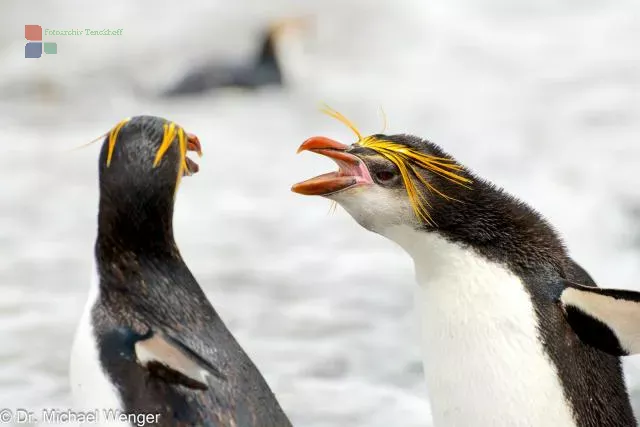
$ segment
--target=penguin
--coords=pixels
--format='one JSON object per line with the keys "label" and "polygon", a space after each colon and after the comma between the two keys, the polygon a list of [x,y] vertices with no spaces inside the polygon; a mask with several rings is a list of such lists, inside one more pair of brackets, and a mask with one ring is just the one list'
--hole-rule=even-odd
{"label": "penguin", "polygon": [[99,158],[99,205],[97,234],[94,253],[95,265],[90,295],[74,340],[70,365],[70,378],[75,407],[79,410],[99,410],[99,425],[142,425],[137,417],[146,416],[145,425],[172,426],[287,427],[291,424],[262,375],[224,324],[185,263],[174,239],[172,221],[176,194],[183,176],[198,172],[197,164],[186,156],[187,151],[201,152],[199,139],[174,123],[158,117],[139,116],[124,121],[115,126],[104,139]]}
{"label": "penguin", "polygon": [[322,196],[340,204],[361,226],[398,244],[413,258],[417,283],[416,306],[420,318],[423,365],[435,427],[481,427],[627,427],[636,425],[618,356],[640,350],[640,312],[639,294],[598,289],[589,274],[571,258],[558,233],[535,209],[474,173],[434,143],[409,134],[363,136],[354,125],[339,113],[328,109],[328,113],[346,124],[356,133],[357,141],[350,146],[323,136],[309,138],[297,149],[323,155],[337,162],[338,170],[295,184],[291,190],[298,194]]}
{"label": "penguin", "polygon": [[263,31],[261,37],[261,44],[256,57],[250,64],[242,65],[233,65],[213,63],[198,66],[189,72],[178,82],[163,92],[163,96],[170,97],[194,95],[217,89],[236,87],[253,90],[265,86],[282,86],[284,82],[283,74],[278,56],[278,41],[288,29],[306,25],[306,20],[301,18],[281,21],[273,24]]}

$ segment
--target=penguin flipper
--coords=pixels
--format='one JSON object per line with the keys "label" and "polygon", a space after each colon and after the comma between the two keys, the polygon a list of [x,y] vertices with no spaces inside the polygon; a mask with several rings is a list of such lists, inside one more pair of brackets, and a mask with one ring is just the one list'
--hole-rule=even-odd
{"label": "penguin flipper", "polygon": [[640,353],[640,292],[625,290],[607,289],[597,288],[580,285],[566,281],[565,287],[560,296],[560,301],[568,322],[582,341],[604,352],[617,356],[621,356]]}
{"label": "penguin flipper", "polygon": [[138,363],[149,371],[151,375],[161,378],[167,382],[182,385],[194,389],[205,390],[209,388],[208,377],[213,376],[225,380],[225,376],[215,367],[177,339],[155,330],[148,338],[140,340],[135,343],[135,352]]}
{"label": "penguin flipper", "polygon": [[588,272],[579,264],[573,260],[574,259],[569,258],[566,272],[567,274],[566,278],[571,282],[578,283],[584,286],[591,287],[598,287],[594,280]]}

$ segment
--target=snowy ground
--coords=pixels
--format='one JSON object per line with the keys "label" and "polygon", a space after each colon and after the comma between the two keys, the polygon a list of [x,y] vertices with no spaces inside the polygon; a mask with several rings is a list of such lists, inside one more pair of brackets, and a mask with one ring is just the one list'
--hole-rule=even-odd
{"label": "snowy ground", "polygon": [[[78,151],[65,151],[99,136],[124,116],[150,113],[171,118],[199,136],[205,150],[200,173],[182,186],[176,213],[176,236],[186,261],[233,332],[255,360],[296,425],[314,427],[429,426],[429,413],[416,339],[418,335],[412,310],[413,274],[410,259],[390,242],[362,230],[340,209],[330,216],[327,201],[290,194],[290,184],[333,167],[328,160],[309,155],[294,156],[296,147],[309,135],[324,134],[348,141],[353,137],[338,123],[318,113],[317,106],[325,101],[354,119],[365,133],[381,130],[380,105],[390,118],[389,132],[408,132],[432,139],[477,172],[531,203],[548,217],[565,237],[574,258],[589,270],[601,285],[640,289],[640,205],[637,170],[640,159],[640,52],[639,2],[631,1],[532,1],[515,3],[505,0],[375,1],[213,1],[208,3],[182,0],[178,9],[153,1],[111,1],[108,8],[86,9],[80,0],[51,3],[5,0],[0,6],[0,124],[3,136],[0,164],[0,286],[0,407],[68,407],[67,365],[72,335],[88,290],[97,201],[97,145]],[[290,85],[286,90],[268,89],[253,93],[230,91],[178,102],[156,99],[152,94],[194,62],[210,59],[241,61],[255,49],[255,35],[270,19],[295,15],[312,15],[315,27],[296,42],[283,46]],[[39,24],[47,28],[124,28],[122,37],[55,37],[59,53],[36,60],[24,60],[23,24]],[[640,391],[640,363],[628,362],[631,388]]]}

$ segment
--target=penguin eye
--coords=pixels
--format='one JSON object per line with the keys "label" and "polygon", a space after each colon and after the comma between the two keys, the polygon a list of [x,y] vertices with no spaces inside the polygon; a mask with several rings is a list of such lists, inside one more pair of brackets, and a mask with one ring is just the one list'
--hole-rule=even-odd
{"label": "penguin eye", "polygon": [[378,180],[382,182],[389,181],[391,181],[395,176],[395,174],[391,171],[380,171],[375,174],[375,175],[377,179]]}
{"label": "penguin eye", "polygon": [[373,176],[376,182],[381,185],[389,187],[395,185],[398,181],[399,175],[399,171],[391,168],[385,167],[374,172]]}

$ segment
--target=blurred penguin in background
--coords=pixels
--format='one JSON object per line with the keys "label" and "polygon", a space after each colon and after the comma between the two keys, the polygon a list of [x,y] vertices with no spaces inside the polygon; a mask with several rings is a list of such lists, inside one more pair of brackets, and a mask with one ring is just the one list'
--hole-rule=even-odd
{"label": "blurred penguin in background", "polygon": [[282,86],[286,84],[281,61],[282,40],[288,37],[294,37],[300,35],[298,30],[305,29],[309,23],[308,18],[294,18],[279,21],[272,24],[262,33],[260,47],[255,58],[249,64],[227,64],[216,62],[210,62],[206,64],[200,64],[188,71],[182,79],[163,93],[164,97],[191,96],[214,90],[234,87],[248,89],[255,89],[266,86]]}

